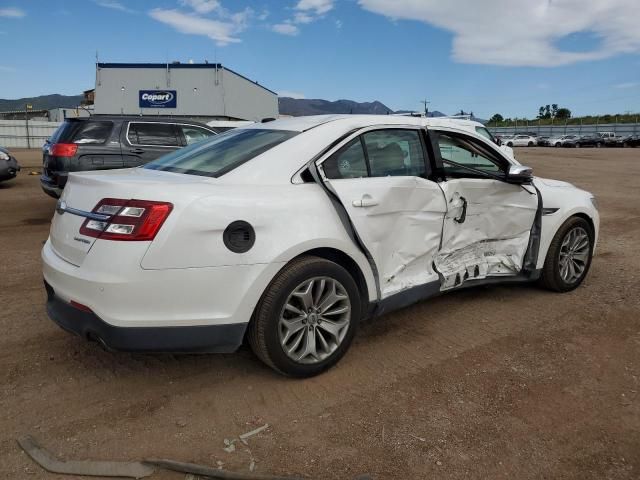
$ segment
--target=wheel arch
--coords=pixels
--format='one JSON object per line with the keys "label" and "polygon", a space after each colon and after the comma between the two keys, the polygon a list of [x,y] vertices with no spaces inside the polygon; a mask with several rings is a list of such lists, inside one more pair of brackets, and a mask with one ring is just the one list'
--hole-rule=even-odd
{"label": "wheel arch", "polygon": [[548,217],[543,216],[543,240],[539,252],[537,268],[539,269],[543,267],[551,242],[553,238],[561,227],[569,220],[575,217],[584,219],[588,224],[593,242],[594,251],[597,243],[599,219],[592,216],[589,212],[584,209],[575,209],[558,218]]}
{"label": "wheel arch", "polygon": [[299,255],[297,258],[301,256],[316,256],[333,262],[345,268],[355,281],[360,295],[361,311],[365,317],[369,309],[368,307],[370,302],[369,296],[368,287],[364,274],[357,262],[351,257],[343,251],[334,248],[326,247],[321,247],[309,250]]}

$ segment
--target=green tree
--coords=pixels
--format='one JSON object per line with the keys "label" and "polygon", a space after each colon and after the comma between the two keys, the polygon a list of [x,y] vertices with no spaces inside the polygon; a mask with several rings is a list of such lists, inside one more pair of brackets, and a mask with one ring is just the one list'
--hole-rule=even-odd
{"label": "green tree", "polygon": [[544,106],[540,106],[537,118],[540,119],[546,118],[545,117],[545,110]]}
{"label": "green tree", "polygon": [[551,109],[549,104],[547,104],[544,109],[545,111],[543,119],[544,118],[552,118],[551,113]]}
{"label": "green tree", "polygon": [[554,116],[557,119],[563,119],[565,120],[571,118],[571,111],[567,108],[558,108]]}
{"label": "green tree", "polygon": [[553,118],[557,118],[558,106],[558,104],[552,104],[551,107],[551,115]]}
{"label": "green tree", "polygon": [[489,120],[489,122],[494,123],[499,123],[504,121],[504,119],[502,115],[498,113],[495,113]]}

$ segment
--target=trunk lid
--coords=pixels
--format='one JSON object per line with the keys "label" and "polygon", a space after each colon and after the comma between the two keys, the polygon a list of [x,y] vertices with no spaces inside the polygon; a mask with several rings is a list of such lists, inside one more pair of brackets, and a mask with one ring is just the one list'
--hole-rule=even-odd
{"label": "trunk lid", "polygon": [[101,199],[108,198],[150,200],[170,202],[175,206],[170,215],[176,215],[187,205],[195,199],[210,194],[215,183],[215,179],[139,168],[77,173],[71,174],[57,206],[51,223],[50,238],[51,246],[57,255],[73,265],[80,266],[96,241],[106,241],[80,234],[80,229],[86,218],[71,211],[91,212]]}

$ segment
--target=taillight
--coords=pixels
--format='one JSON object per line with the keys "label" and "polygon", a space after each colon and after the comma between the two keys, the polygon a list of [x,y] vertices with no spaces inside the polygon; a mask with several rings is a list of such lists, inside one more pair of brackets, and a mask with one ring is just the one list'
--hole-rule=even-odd
{"label": "taillight", "polygon": [[76,153],[79,145],[75,144],[57,143],[50,146],[49,154],[53,156],[66,157],[73,157]]}
{"label": "taillight", "polygon": [[172,203],[130,199],[132,200],[107,198],[100,200],[91,212],[111,216],[104,220],[86,219],[80,229],[80,234],[105,240],[134,241],[149,241],[154,239],[157,233],[173,208]]}

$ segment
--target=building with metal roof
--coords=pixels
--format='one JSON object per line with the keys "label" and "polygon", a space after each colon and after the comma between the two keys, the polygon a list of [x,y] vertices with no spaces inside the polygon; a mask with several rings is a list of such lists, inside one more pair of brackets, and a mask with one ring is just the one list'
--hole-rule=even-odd
{"label": "building with metal roof", "polygon": [[97,63],[94,108],[94,114],[122,114],[150,116],[155,115],[196,118],[203,120],[242,120],[259,121],[265,118],[274,118],[278,116],[278,98],[277,93],[218,63]]}

